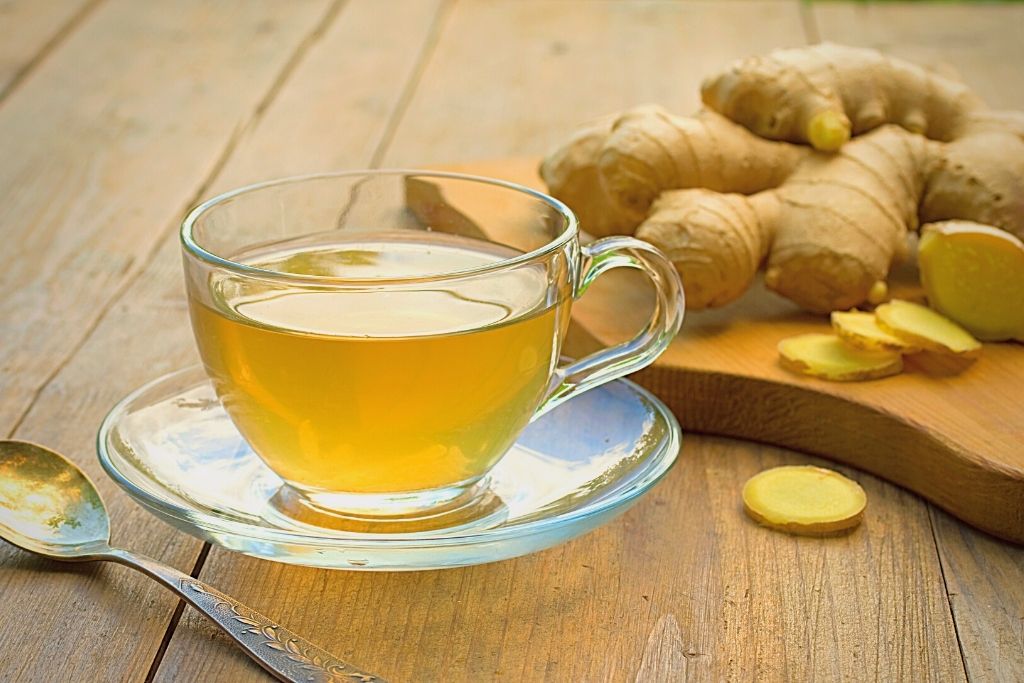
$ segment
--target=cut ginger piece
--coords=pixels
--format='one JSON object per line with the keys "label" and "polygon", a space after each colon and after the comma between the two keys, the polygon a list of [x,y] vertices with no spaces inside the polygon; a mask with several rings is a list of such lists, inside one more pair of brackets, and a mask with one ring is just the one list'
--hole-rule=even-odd
{"label": "cut ginger piece", "polygon": [[902,356],[899,352],[860,349],[846,343],[838,336],[827,334],[805,334],[781,340],[778,345],[781,365],[790,371],[834,381],[850,381],[880,378],[899,373],[903,369]]}
{"label": "cut ginger piece", "polygon": [[879,324],[885,330],[915,346],[924,350],[967,358],[973,358],[980,354],[982,347],[980,343],[963,328],[948,318],[926,306],[902,300],[893,300],[878,307],[874,312]]}
{"label": "cut ginger piece", "polygon": [[780,466],[760,472],[748,480],[741,491],[746,514],[761,525],[793,534],[821,536],[842,533],[854,528],[861,522],[867,502],[866,494],[859,484],[832,470],[814,466]]}
{"label": "cut ginger piece", "polygon": [[882,329],[878,324],[875,314],[856,310],[846,312],[838,311],[832,312],[831,317],[832,327],[836,334],[847,343],[860,349],[892,351],[903,353],[911,353],[917,350],[912,344]]}
{"label": "cut ginger piece", "polygon": [[986,341],[1024,340],[1024,242],[1007,232],[968,221],[948,221],[924,226],[918,250],[918,258],[922,281],[930,306],[961,325],[978,339]]}

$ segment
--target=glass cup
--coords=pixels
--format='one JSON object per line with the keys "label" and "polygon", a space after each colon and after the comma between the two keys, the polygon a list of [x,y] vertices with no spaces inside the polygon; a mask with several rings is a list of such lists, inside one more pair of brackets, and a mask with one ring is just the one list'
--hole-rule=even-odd
{"label": "glass cup", "polygon": [[[532,419],[582,391],[647,366],[662,352],[680,328],[684,307],[682,287],[673,265],[651,245],[629,237],[611,237],[581,246],[577,219],[561,201],[513,183],[450,173],[392,170],[325,174],[276,180],[227,192],[196,207],[183,222],[181,237],[191,321],[202,360],[224,408],[255,453],[284,481],[291,497],[310,508],[354,519],[416,519],[464,508],[484,494],[487,475]],[[650,321],[632,340],[564,364],[559,354],[568,328],[572,304],[602,272],[619,267],[642,269],[654,282],[657,301]]]}

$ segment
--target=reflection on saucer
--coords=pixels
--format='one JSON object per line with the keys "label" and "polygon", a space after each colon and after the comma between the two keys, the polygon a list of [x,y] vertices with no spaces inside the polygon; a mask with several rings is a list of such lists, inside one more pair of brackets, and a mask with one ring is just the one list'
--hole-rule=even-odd
{"label": "reflection on saucer", "polygon": [[365,514],[337,513],[299,497],[253,453],[218,402],[202,368],[194,367],[155,380],[122,400],[105,419],[98,438],[99,457],[107,473],[139,503],[171,525],[225,548],[271,560],[319,567],[374,570],[408,570],[464,566],[506,559],[547,548],[590,531],[628,509],[670,469],[678,455],[680,439],[678,423],[664,405],[645,390],[625,380],[616,380],[571,399],[530,424],[510,451],[478,486],[425,517],[392,519]]}

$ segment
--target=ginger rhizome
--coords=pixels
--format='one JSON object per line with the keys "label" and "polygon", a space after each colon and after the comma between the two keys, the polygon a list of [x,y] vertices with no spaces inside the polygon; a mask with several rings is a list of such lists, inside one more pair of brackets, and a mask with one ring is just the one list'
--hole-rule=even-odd
{"label": "ginger rhizome", "polygon": [[691,309],[721,306],[740,296],[763,266],[766,286],[811,311],[825,313],[883,300],[890,266],[907,255],[907,234],[924,222],[964,218],[1024,236],[1024,113],[990,111],[965,86],[874,51],[826,44],[744,60],[705,82],[702,96],[709,109],[690,117],[675,116],[656,106],[642,106],[590,125],[545,159],[540,171],[551,192],[577,211],[584,229],[595,234],[633,234],[665,250],[680,272]]}
{"label": "ginger rhizome", "polygon": [[815,466],[781,466],[762,471],[749,479],[743,487],[742,498],[746,514],[760,524],[777,530],[800,535],[824,536],[845,533],[860,524],[867,504],[866,494],[860,485],[835,471]]}
{"label": "ginger rhizome", "polygon": [[983,104],[965,85],[939,76],[915,64],[886,56],[878,51],[825,43],[810,47],[777,50],[767,55],[750,57],[739,61],[725,71],[706,80],[702,86],[702,100],[709,107],[740,123],[764,138],[809,144],[822,151],[836,151],[854,135],[866,132],[886,123],[895,123],[908,130],[938,140],[952,140],[961,136],[970,123],[971,112],[985,108]]}

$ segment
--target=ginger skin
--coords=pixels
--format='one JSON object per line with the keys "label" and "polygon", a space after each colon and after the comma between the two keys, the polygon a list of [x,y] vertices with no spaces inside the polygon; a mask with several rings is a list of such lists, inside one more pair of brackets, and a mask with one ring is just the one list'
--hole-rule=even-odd
{"label": "ginger skin", "polygon": [[[639,107],[580,133],[542,162],[541,173],[551,192],[579,213],[583,228],[593,234],[633,233],[666,251],[681,274],[690,309],[723,306],[741,295],[764,266],[766,286],[812,312],[827,313],[885,299],[885,280],[892,264],[906,256],[906,236],[921,223],[959,218],[985,223],[1024,238],[1024,113],[989,111],[965,86],[871,50],[825,45],[778,52],[742,61],[704,83],[704,101],[737,123],[709,110],[681,118],[654,106]],[[818,150],[777,140],[811,142]]]}
{"label": "ginger skin", "polygon": [[826,42],[813,46],[782,50],[741,60],[725,71],[704,81],[701,94],[704,104],[768,139],[810,144],[821,151],[836,151],[851,138],[887,123],[895,123],[910,131],[937,140],[949,141],[961,136],[973,111],[985,108],[983,104],[965,85],[940,76],[912,63],[887,56],[875,50],[851,47]]}
{"label": "ginger skin", "polygon": [[601,237],[617,234],[632,234],[636,225],[642,218],[619,209],[603,189],[598,173],[598,157],[610,132],[614,117],[607,117],[578,130],[567,142],[544,159],[541,170],[542,178],[558,178],[558,197],[572,208],[584,229],[594,236]]}

